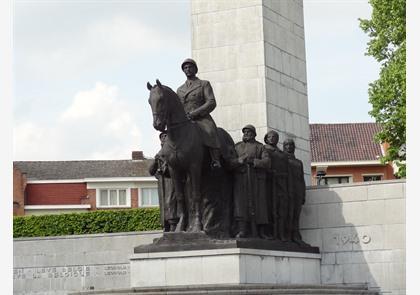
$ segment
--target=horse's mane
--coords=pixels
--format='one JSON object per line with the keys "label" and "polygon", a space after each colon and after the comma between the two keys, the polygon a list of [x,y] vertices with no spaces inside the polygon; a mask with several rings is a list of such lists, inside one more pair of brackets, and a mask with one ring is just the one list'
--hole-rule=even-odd
{"label": "horse's mane", "polygon": [[[176,109],[185,113],[185,111],[182,103],[181,100],[176,92],[171,89],[170,87],[163,84],[161,84],[160,89],[170,102],[175,103],[176,107]],[[158,85],[156,85],[152,87],[155,88],[159,88]]]}
{"label": "horse's mane", "polygon": [[175,97],[179,99],[179,97],[175,91],[174,91],[168,86],[162,84],[162,87],[169,92],[170,95]]}

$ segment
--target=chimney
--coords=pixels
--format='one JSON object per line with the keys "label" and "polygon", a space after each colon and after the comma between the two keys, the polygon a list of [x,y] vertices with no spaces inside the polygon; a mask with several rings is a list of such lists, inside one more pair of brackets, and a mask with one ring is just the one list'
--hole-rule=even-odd
{"label": "chimney", "polygon": [[132,151],[132,160],[143,160],[145,159],[143,153],[143,151]]}

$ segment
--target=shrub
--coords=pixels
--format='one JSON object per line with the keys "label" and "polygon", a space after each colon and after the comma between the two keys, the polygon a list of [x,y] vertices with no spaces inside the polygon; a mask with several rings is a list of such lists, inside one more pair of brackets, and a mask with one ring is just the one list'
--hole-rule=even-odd
{"label": "shrub", "polygon": [[85,234],[106,233],[123,232],[140,231],[157,230],[161,229],[159,208],[136,208],[138,209],[116,210],[104,210],[81,213],[73,213],[49,215],[31,216],[24,216],[14,217],[13,224],[13,234],[14,238],[23,237],[35,237]]}

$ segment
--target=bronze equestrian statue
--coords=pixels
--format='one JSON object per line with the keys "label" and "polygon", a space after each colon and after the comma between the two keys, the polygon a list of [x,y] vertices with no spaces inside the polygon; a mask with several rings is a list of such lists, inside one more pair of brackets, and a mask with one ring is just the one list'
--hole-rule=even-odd
{"label": "bronze equestrian statue", "polygon": [[[302,206],[305,201],[305,187],[302,162],[294,157],[295,143],[290,140],[284,141],[284,152],[277,147],[279,136],[275,131],[268,132],[264,139],[266,146],[256,140],[256,127],[247,124],[242,130],[243,134],[242,141],[235,144],[230,136],[225,130],[217,127],[210,114],[217,107],[212,87],[209,81],[199,79],[196,75],[198,70],[196,62],[191,59],[187,59],[180,65],[188,80],[177,89],[177,93],[157,80],[153,87],[148,81],[147,87],[150,92],[149,101],[153,115],[153,127],[161,132],[162,147],[149,171],[159,178],[160,202],[163,212],[161,216],[164,231],[187,232],[197,235],[205,235],[217,239],[238,239],[243,241],[264,239],[266,243],[274,243],[297,244],[303,247],[309,246],[302,241],[299,229],[299,218]],[[162,243],[186,234],[168,234],[163,236]]]}
{"label": "bronze equestrian statue", "polygon": [[[219,145],[219,159],[211,157],[212,151],[208,152],[209,141],[199,122],[199,115],[194,114],[193,118],[185,111],[184,106],[176,93],[170,88],[161,84],[159,80],[156,80],[156,85],[152,86],[149,82],[146,87],[150,90],[149,101],[153,115],[153,124],[154,128],[160,131],[166,131],[167,137],[160,153],[167,163],[174,188],[177,208],[177,216],[179,220],[174,232],[188,231],[189,232],[199,232],[203,230],[202,210],[203,192],[202,194],[203,181],[207,181],[202,178],[203,173],[210,165],[210,161],[206,161],[207,155],[212,158],[213,168],[217,169],[222,166],[220,159],[228,166],[230,154],[220,157],[220,146],[227,145],[232,145],[230,149],[225,147],[221,149],[226,150],[233,150],[233,141],[227,133],[219,132],[215,129],[216,136],[223,135],[222,139],[218,138]],[[231,139],[226,142],[226,135]],[[218,163],[213,162],[217,159]]]}

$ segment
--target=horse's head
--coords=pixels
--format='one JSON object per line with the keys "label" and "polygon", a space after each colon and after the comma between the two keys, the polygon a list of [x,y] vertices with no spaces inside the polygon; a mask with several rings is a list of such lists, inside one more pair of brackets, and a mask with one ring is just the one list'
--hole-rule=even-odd
{"label": "horse's head", "polygon": [[165,131],[166,128],[170,128],[178,125],[187,121],[186,115],[182,104],[178,96],[171,88],[160,83],[158,79],[156,81],[156,85],[152,86],[148,81],[147,86],[150,92],[149,99],[149,103],[152,109],[153,117],[153,124],[154,128],[160,131]]}
{"label": "horse's head", "polygon": [[150,92],[149,99],[148,101],[151,107],[153,115],[153,126],[156,130],[163,131],[165,130],[168,122],[168,115],[167,96],[165,91],[165,87],[161,83],[157,78],[156,82],[156,86],[152,86],[148,81],[147,86]]}

